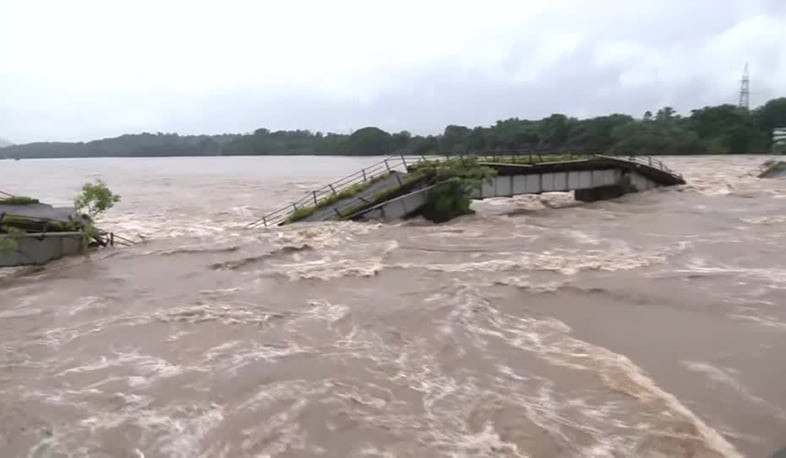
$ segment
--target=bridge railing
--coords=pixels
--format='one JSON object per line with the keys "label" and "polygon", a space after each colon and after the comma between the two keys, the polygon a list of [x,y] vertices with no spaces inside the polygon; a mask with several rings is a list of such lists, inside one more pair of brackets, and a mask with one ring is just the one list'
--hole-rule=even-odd
{"label": "bridge railing", "polygon": [[679,173],[671,169],[663,162],[651,156],[643,156],[629,155],[625,156],[607,155],[598,149],[591,149],[585,148],[576,150],[566,149],[559,149],[555,150],[549,149],[540,150],[536,149],[505,150],[466,155],[477,157],[484,160],[503,160],[513,162],[527,162],[534,163],[536,158],[538,162],[544,162],[553,159],[565,160],[586,159],[594,157],[606,157],[618,159],[624,158],[627,161],[649,166],[677,176],[681,176]]}
{"label": "bridge railing", "polygon": [[[651,156],[634,156],[636,155],[623,156],[605,155],[600,150],[585,149],[578,151],[563,150],[558,151],[544,150],[546,151],[530,150],[525,150],[495,151],[481,154],[459,155],[454,157],[476,157],[482,160],[490,160],[496,162],[502,161],[514,163],[535,163],[545,162],[552,160],[568,161],[573,160],[590,159],[594,157],[602,157],[620,159],[655,168],[670,174],[681,177],[681,174],[671,169],[663,162]],[[452,158],[449,154],[446,158]]]}
{"label": "bridge railing", "polygon": [[518,164],[536,164],[554,161],[566,161],[588,159],[594,156],[593,154],[581,153],[551,153],[523,152],[502,153],[493,152],[470,156],[482,161],[502,162]]}
{"label": "bridge railing", "polygon": [[682,177],[682,175],[668,167],[666,164],[661,161],[650,156],[628,156],[625,160],[639,164],[648,166],[665,172],[678,177]]}
{"label": "bridge railing", "polygon": [[357,184],[364,183],[396,170],[406,172],[407,164],[406,158],[402,155],[388,157],[383,160],[361,169],[353,174],[348,175],[319,188],[306,192],[303,197],[298,200],[291,202],[268,213],[245,227],[250,228],[261,226],[275,226],[287,220],[287,218],[300,208],[315,207],[326,200]]}

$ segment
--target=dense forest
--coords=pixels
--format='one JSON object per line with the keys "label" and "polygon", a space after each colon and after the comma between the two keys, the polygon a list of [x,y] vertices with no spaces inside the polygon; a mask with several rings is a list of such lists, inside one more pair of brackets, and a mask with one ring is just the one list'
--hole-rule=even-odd
{"label": "dense forest", "polygon": [[80,143],[34,143],[0,148],[0,158],[165,156],[311,154],[324,155],[455,154],[523,150],[547,152],[601,152],[609,154],[731,154],[771,152],[772,128],[786,126],[786,98],[778,98],[751,111],[731,105],[710,106],[694,110],[687,116],[681,116],[668,106],[653,112],[648,111],[639,119],[622,113],[583,119],[554,114],[541,120],[506,119],[488,127],[468,127],[449,124],[440,135],[419,136],[403,131],[391,134],[376,127],[364,127],[349,135],[302,130],[288,131],[271,131],[261,128],[249,134],[237,134],[182,136],[175,134],[140,134]]}

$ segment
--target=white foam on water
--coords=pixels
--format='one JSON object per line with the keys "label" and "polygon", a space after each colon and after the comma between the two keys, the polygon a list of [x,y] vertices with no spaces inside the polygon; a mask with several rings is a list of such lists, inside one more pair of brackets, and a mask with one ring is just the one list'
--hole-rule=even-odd
{"label": "white foam on water", "polygon": [[451,264],[429,263],[399,263],[394,267],[405,268],[418,268],[435,271],[448,272],[465,272],[480,271],[489,272],[519,270],[532,270],[557,272],[566,275],[574,275],[582,271],[591,270],[613,271],[637,269],[664,262],[669,252],[638,252],[627,248],[622,249],[578,251],[570,250],[559,250],[539,252],[509,253],[498,253],[503,259],[492,259],[480,261],[460,262]]}
{"label": "white foam on water", "polygon": [[553,293],[569,284],[565,282],[555,281],[543,282],[541,283],[530,280],[528,276],[524,275],[522,276],[513,276],[497,279],[492,282],[492,284],[513,286],[534,293]]}
{"label": "white foam on water", "polygon": [[[26,396],[77,408],[87,415],[76,421],[56,424],[52,427],[51,434],[30,448],[29,456],[46,456],[50,454],[77,456],[92,456],[107,445],[101,441],[105,433],[120,428],[138,427],[141,431],[141,440],[128,445],[128,452],[141,456],[148,452],[155,456],[192,457],[202,454],[204,437],[224,421],[223,408],[216,404],[188,404],[172,402],[158,408],[155,396],[118,392],[111,393],[96,389],[63,390],[54,397],[51,393],[29,392]],[[93,403],[94,399],[111,400],[112,408],[96,409]],[[119,452],[121,444],[113,444],[114,449]],[[112,380],[106,379],[102,384]]]}
{"label": "white foam on water", "polygon": [[330,323],[340,320],[349,314],[350,309],[348,306],[339,304],[334,304],[324,300],[310,300],[308,306],[309,304],[310,309],[302,315],[303,317],[314,318],[327,321]]}
{"label": "white foam on water", "polygon": [[157,215],[142,215],[131,212],[122,214],[118,214],[113,212],[110,217],[102,219],[99,223],[104,230],[121,234],[125,237],[131,239],[132,237],[141,236],[148,238],[152,237],[155,233],[157,228],[163,227],[163,223],[167,220]]}
{"label": "white foam on water", "polygon": [[88,372],[105,369],[112,366],[120,364],[115,360],[111,359],[104,356],[99,358],[99,359],[87,364],[83,364],[78,366],[69,368],[58,373],[57,376],[64,376],[70,374]]}
{"label": "white foam on water", "polygon": [[208,349],[203,353],[204,361],[211,362],[215,360],[223,357],[234,352],[238,348],[246,344],[241,340],[231,340],[216,346],[214,346]]}
{"label": "white foam on water", "polygon": [[89,362],[75,366],[68,367],[57,372],[56,376],[61,377],[118,368],[121,372],[126,372],[129,385],[134,386],[145,386],[150,385],[162,379],[176,376],[189,371],[197,371],[201,369],[194,367],[186,367],[171,363],[160,357],[141,353],[135,350],[128,351],[113,351],[111,357],[101,356]]}
{"label": "white foam on water", "polygon": [[384,409],[389,405],[387,400],[368,393],[362,393],[359,389],[348,391],[340,391],[333,394],[336,398],[345,400],[358,405],[374,409]]}
{"label": "white foam on water", "polygon": [[722,264],[708,264],[706,260],[699,258],[694,258],[682,269],[674,269],[673,272],[682,273],[696,273],[708,275],[726,275],[735,277],[751,279],[768,282],[769,287],[775,289],[781,289],[786,288],[786,269],[778,268],[769,268],[745,267]]}
{"label": "white foam on water", "polygon": [[277,260],[272,260],[267,268],[261,271],[266,275],[279,275],[283,273],[289,280],[294,281],[301,279],[310,279],[329,280],[344,277],[370,277],[376,275],[385,267],[384,260],[387,255],[398,248],[398,242],[393,239],[373,244],[362,244],[350,251],[342,250],[321,250],[316,253],[321,258],[312,260],[307,260],[295,255],[292,262],[284,262]]}
{"label": "white foam on water", "polygon": [[208,405],[187,405],[181,406],[175,405],[156,411],[142,413],[135,421],[144,431],[143,440],[152,442],[152,449],[165,456],[189,458],[200,455],[204,447],[202,443],[207,434],[220,425],[224,419],[224,412],[222,407],[216,404]]}
{"label": "white foam on water", "polygon": [[749,400],[759,404],[767,404],[766,400],[751,393],[749,389],[739,380],[739,372],[731,368],[724,368],[712,365],[706,362],[696,361],[680,361],[681,364],[691,371],[703,374],[712,381],[729,387]]}
{"label": "white foam on water", "polygon": [[12,309],[0,311],[0,319],[28,318],[42,315],[46,312],[39,308],[15,308],[17,309]]}
{"label": "white foam on water", "polygon": [[302,279],[310,279],[329,280],[344,277],[369,277],[374,276],[382,270],[384,266],[381,258],[367,258],[363,260],[341,259],[334,259],[327,257],[319,260],[309,261],[304,261],[293,263],[277,263],[273,268],[263,271],[268,275],[274,275],[283,272],[290,281],[294,281]]}
{"label": "white foam on water", "polygon": [[45,436],[40,441],[31,448],[28,454],[28,458],[35,458],[43,456],[51,456],[52,452],[58,449],[61,444],[58,439],[58,435],[56,432]]}
{"label": "white foam on water", "polygon": [[331,388],[323,382],[319,384],[320,388],[316,390],[314,383],[310,383],[304,380],[290,380],[288,381],[270,383],[260,387],[258,391],[245,399],[234,407],[238,411],[248,410],[253,411],[263,411],[270,410],[274,403],[284,400],[290,399],[293,395],[304,396],[311,395],[315,393],[324,394]]}
{"label": "white foam on water", "polygon": [[590,235],[589,233],[583,231],[577,230],[568,230],[564,232],[564,233],[577,242],[581,244],[590,245],[596,246],[600,244],[600,240],[597,234]]}
{"label": "white foam on water", "polygon": [[352,240],[356,237],[368,234],[381,227],[381,224],[368,224],[352,222],[325,222],[325,223],[289,226],[278,228],[273,232],[274,236],[271,240],[279,246],[301,246],[305,244],[318,249],[321,248],[334,247],[347,240]]}
{"label": "white foam on water", "polygon": [[[257,391],[235,406],[234,413],[247,413],[263,416],[265,421],[261,421],[240,431],[239,449],[245,456],[275,456],[281,453],[306,450],[309,443],[306,434],[298,420],[299,415],[310,404],[310,400],[325,400],[334,386],[332,380],[319,380],[309,381],[298,379],[265,384]],[[312,446],[311,451],[321,449]]]}
{"label": "white foam on water", "polygon": [[188,305],[163,309],[149,316],[149,320],[156,320],[169,323],[183,323],[194,324],[210,322],[219,322],[226,325],[264,325],[276,319],[283,318],[286,314],[267,310],[260,306],[240,303],[211,303],[196,305]]}
{"label": "white foam on water", "polygon": [[474,433],[465,434],[458,437],[458,442],[454,443],[455,448],[461,451],[460,456],[473,457],[487,457],[492,458],[502,456],[518,457],[523,458],[530,457],[527,453],[519,449],[517,444],[502,440],[499,434],[491,423],[486,423],[481,431]]}
{"label": "white foam on water", "polygon": [[173,403],[162,408],[153,408],[153,398],[145,396],[134,396],[116,392],[115,397],[126,400],[117,411],[104,411],[96,413],[81,421],[76,425],[79,429],[73,427],[61,432],[62,439],[72,442],[83,436],[88,430],[90,434],[86,441],[91,447],[101,447],[94,437],[102,432],[120,427],[138,426],[141,431],[141,440],[134,444],[133,453],[144,456],[143,450],[151,452],[152,456],[190,457],[200,456],[204,448],[203,443],[205,437],[223,422],[224,418],[223,408],[216,404],[187,404]]}
{"label": "white foam on water", "polygon": [[305,434],[296,420],[297,415],[308,405],[306,399],[299,399],[283,410],[266,418],[264,423],[257,427],[244,429],[241,433],[244,438],[241,443],[241,450],[252,453],[256,456],[275,456],[287,452],[306,449],[307,443]]}
{"label": "white foam on water", "polygon": [[239,287],[234,287],[232,288],[222,288],[207,290],[201,290],[198,292],[202,295],[211,296],[211,297],[216,296],[228,296],[238,292],[243,289]]}
{"label": "white foam on water", "polygon": [[[163,235],[168,238],[191,237],[217,237],[228,230],[224,227],[216,225],[213,221],[207,220],[200,224],[190,221],[186,227],[173,225],[171,221],[167,221],[166,225],[162,225],[159,234]],[[172,227],[178,227],[175,229]]]}
{"label": "white foam on water", "polygon": [[243,221],[247,221],[252,220],[256,217],[258,210],[257,208],[246,205],[241,205],[239,206],[235,206],[228,209],[231,214],[238,217],[237,219]]}
{"label": "white foam on water", "polygon": [[[718,432],[707,425],[674,396],[658,387],[644,372],[627,358],[603,348],[575,339],[568,334],[569,330],[563,323],[553,319],[546,320],[505,314],[467,287],[460,291],[454,299],[454,310],[449,314],[447,321],[454,332],[468,332],[478,348],[488,349],[493,341],[500,341],[554,365],[598,375],[605,385],[613,390],[635,398],[644,409],[665,428],[677,418],[691,425],[691,432],[682,431],[685,440],[698,441],[707,449],[729,457],[740,455]],[[584,457],[588,454],[601,455],[610,447],[617,452],[624,450],[632,453],[647,440],[651,425],[644,423],[627,425],[623,434],[610,432],[599,434],[609,427],[605,420],[593,423],[596,431],[589,429],[591,415],[584,411],[571,415],[570,426],[588,432],[597,442],[584,451]],[[553,410],[549,409],[546,417],[539,420],[534,416],[529,417],[557,435],[566,424],[566,418],[550,421]],[[610,439],[613,445],[606,444]],[[602,397],[598,402],[605,402]],[[657,434],[668,432],[664,430]]]}
{"label": "white foam on water", "polygon": [[283,343],[269,343],[263,344],[255,342],[247,342],[233,341],[208,349],[204,354],[204,358],[199,366],[201,370],[210,372],[217,371],[231,375],[252,364],[259,362],[273,363],[284,358],[315,353],[315,349],[290,341]]}
{"label": "white foam on water", "polygon": [[[347,357],[370,361],[366,366],[387,368],[378,374],[385,386],[376,387],[365,380],[356,380],[357,386],[335,383],[328,396],[345,401],[346,410],[354,420],[383,431],[404,431],[415,436],[408,444],[396,447],[397,453],[418,455],[422,454],[456,456],[528,456],[515,443],[505,439],[488,422],[475,427],[467,423],[474,409],[487,397],[509,398],[511,391],[521,387],[507,382],[495,386],[462,371],[455,374],[447,373],[428,339],[411,336],[389,344],[376,332],[367,328],[352,327],[336,343],[336,347],[348,353]],[[419,392],[420,402],[412,406],[412,400],[397,399],[395,393],[401,390]],[[381,448],[363,444],[361,451],[379,450]],[[432,295],[430,302],[440,301],[440,295]]]}
{"label": "white foam on water", "polygon": [[92,386],[76,389],[65,389],[54,391],[42,391],[34,389],[28,389],[21,394],[21,397],[28,400],[33,400],[40,401],[46,404],[68,407],[84,408],[87,403],[83,400],[89,397],[101,395],[104,393],[99,389]]}
{"label": "white foam on water", "polygon": [[758,225],[770,225],[781,224],[786,223],[786,215],[774,215],[772,216],[751,217],[745,218],[741,218],[741,221],[751,224]]}
{"label": "white foam on water", "polygon": [[164,213],[152,213],[144,214],[131,212],[122,214],[111,214],[111,216],[98,221],[100,227],[107,231],[114,232],[128,239],[137,240],[140,236],[146,239],[164,239],[188,237],[210,237],[214,238],[228,231],[231,227],[231,222],[217,222],[214,218],[196,219],[193,214],[172,212]]}
{"label": "white foam on water", "polygon": [[366,456],[378,458],[397,458],[399,455],[393,451],[383,450],[377,447],[371,445],[367,445],[362,447],[355,455],[361,457]]}
{"label": "white foam on water", "polygon": [[[141,255],[156,255],[167,256],[183,254],[200,254],[223,253],[227,253],[236,251],[240,249],[242,243],[246,243],[252,241],[234,237],[230,240],[223,241],[214,237],[210,237],[193,243],[179,243],[176,248],[156,248],[140,252]],[[146,248],[150,245],[141,245]]]}
{"label": "white foam on water", "polygon": [[72,307],[68,309],[68,314],[72,316],[86,311],[99,310],[104,310],[108,308],[105,298],[98,296],[84,296]]}
{"label": "white foam on water", "polygon": [[779,331],[786,331],[786,322],[782,321],[777,318],[764,314],[760,311],[756,311],[755,314],[744,314],[738,313],[729,315],[732,318],[747,321],[767,328]]}

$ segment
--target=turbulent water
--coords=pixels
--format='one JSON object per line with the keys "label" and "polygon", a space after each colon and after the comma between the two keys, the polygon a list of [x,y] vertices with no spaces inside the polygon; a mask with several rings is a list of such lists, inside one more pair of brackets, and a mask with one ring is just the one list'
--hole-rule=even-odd
{"label": "turbulent water", "polygon": [[417,220],[395,224],[327,223],[249,230],[243,225],[281,203],[377,159],[260,157],[248,158],[96,159],[0,161],[0,189],[64,205],[86,180],[101,176],[123,199],[102,224],[127,238],[145,237],[146,243],[58,261],[40,269],[17,269],[0,272],[0,446],[2,456],[338,456],[706,457],[767,456],[786,445],[786,180],[760,180],[754,176],[765,157],[711,157],[667,158],[668,165],[683,172],[690,184],[589,204],[576,204],[568,193],[475,202],[476,214],[440,226]]}

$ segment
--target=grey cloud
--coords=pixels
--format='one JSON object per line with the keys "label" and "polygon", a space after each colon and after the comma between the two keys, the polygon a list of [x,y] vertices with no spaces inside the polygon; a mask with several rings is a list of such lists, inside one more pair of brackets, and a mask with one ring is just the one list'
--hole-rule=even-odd
{"label": "grey cloud", "polygon": [[[486,125],[507,117],[538,118],[557,112],[581,117],[617,112],[637,115],[669,104],[683,113],[700,106],[735,102],[737,83],[745,61],[752,63],[752,101],[757,104],[786,93],[786,56],[783,45],[786,35],[786,2],[775,0],[761,2],[700,0],[693,1],[635,2],[614,0],[603,2],[565,2],[523,22],[521,29],[502,33],[490,42],[490,50],[501,54],[499,61],[463,60],[464,56],[446,55],[424,63],[403,63],[392,69],[385,83],[373,84],[354,96],[306,85],[206,89],[201,93],[181,93],[176,87],[145,91],[122,89],[93,93],[90,88],[41,87],[10,76],[0,65],[0,88],[10,96],[0,98],[0,136],[19,142],[60,139],[87,139],[141,131],[196,133],[247,132],[259,127],[347,132],[371,124],[390,130],[409,130],[419,133],[437,133],[447,124]],[[609,46],[629,50],[609,61],[599,62],[598,53]],[[567,45],[544,57],[543,51],[564,38]],[[741,32],[735,28],[750,20],[759,20]],[[339,62],[352,61],[344,55]]]}

